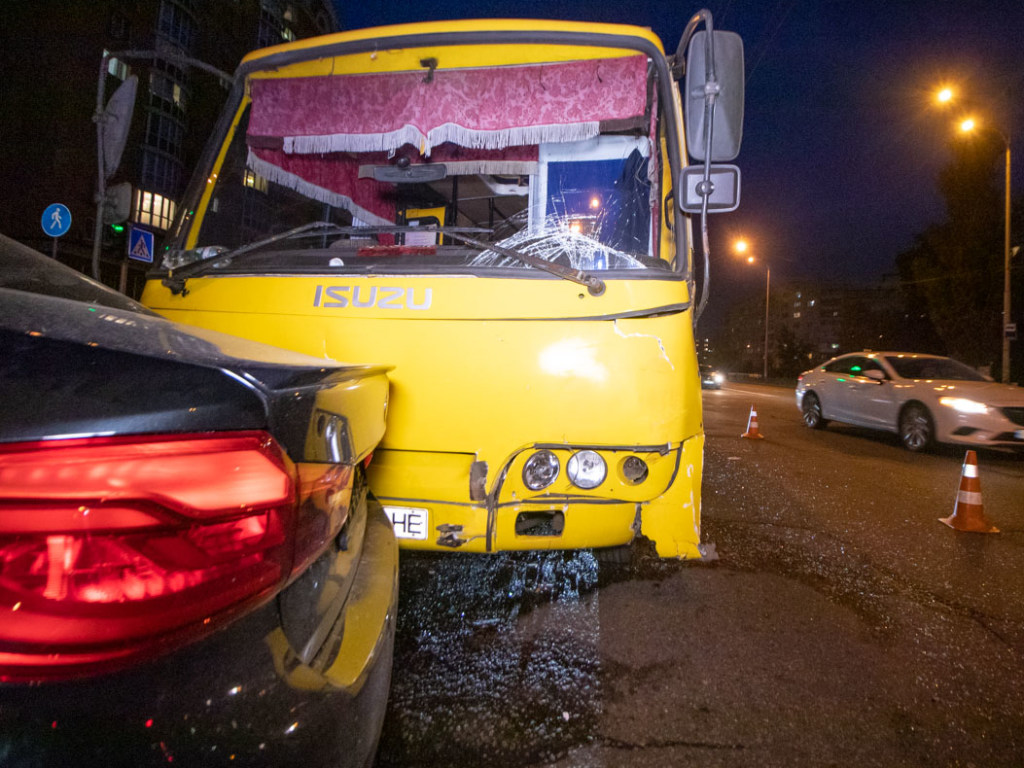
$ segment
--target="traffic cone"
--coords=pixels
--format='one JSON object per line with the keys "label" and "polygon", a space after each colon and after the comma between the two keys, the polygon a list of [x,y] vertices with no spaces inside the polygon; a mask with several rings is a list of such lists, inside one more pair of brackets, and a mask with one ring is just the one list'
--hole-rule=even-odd
{"label": "traffic cone", "polygon": [[995,533],[1000,531],[984,516],[976,452],[968,449],[965,457],[957,496],[953,513],[950,517],[939,520],[955,530],[984,533]]}
{"label": "traffic cone", "polygon": [[752,404],[746,432],[741,435],[742,438],[763,439],[764,435],[760,434],[758,426],[758,419],[756,410],[754,405]]}

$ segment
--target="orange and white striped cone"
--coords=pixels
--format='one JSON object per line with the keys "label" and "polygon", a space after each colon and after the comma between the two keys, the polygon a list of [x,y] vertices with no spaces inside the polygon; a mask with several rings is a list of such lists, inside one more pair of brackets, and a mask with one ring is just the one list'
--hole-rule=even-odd
{"label": "orange and white striped cone", "polygon": [[984,515],[976,452],[968,449],[964,461],[960,484],[953,513],[950,517],[939,519],[943,523],[956,530],[983,533],[996,533],[1000,531]]}
{"label": "orange and white striped cone", "polygon": [[765,437],[759,431],[757,414],[755,406],[752,404],[746,432],[741,435],[742,438],[758,439],[762,439]]}

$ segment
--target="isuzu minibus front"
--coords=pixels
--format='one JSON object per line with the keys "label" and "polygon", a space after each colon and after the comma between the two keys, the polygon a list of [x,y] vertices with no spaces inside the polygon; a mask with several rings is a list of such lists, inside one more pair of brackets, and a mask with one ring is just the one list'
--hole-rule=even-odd
{"label": "isuzu minibus front", "polygon": [[[337,360],[390,365],[391,394],[386,433],[368,468],[371,489],[385,506],[404,547],[479,552],[621,546],[642,534],[666,557],[699,558],[703,423],[693,323],[706,294],[707,263],[695,270],[694,253],[707,255],[706,213],[736,207],[739,171],[709,162],[732,159],[738,150],[742,107],[742,48],[736,35],[712,32],[710,15],[703,11],[690,20],[675,56],[667,56],[651,30],[623,25],[511,20],[431,22],[340,33],[258,51],[243,60],[224,115],[190,189],[160,269],[150,276],[142,301],[169,318]],[[708,162],[688,166],[682,102],[689,102],[689,153]],[[690,217],[700,212],[703,245],[693,246]]]}

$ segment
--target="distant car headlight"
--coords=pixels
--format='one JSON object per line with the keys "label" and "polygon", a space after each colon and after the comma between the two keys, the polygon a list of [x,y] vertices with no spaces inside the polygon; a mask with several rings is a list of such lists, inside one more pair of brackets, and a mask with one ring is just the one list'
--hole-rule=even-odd
{"label": "distant car headlight", "polygon": [[522,474],[524,483],[530,490],[538,491],[552,484],[558,475],[560,467],[559,460],[555,454],[547,450],[541,450],[529,457],[524,466]]}
{"label": "distant car headlight", "polygon": [[950,407],[961,413],[968,414],[985,414],[989,412],[989,408],[986,404],[965,398],[959,397],[947,397],[940,398],[939,403],[944,406]]}
{"label": "distant car headlight", "polygon": [[567,472],[569,479],[573,484],[582,489],[591,489],[596,487],[604,481],[607,470],[605,462],[599,454],[591,450],[584,450],[576,453],[570,458],[567,464]]}
{"label": "distant car headlight", "polygon": [[719,372],[715,372],[712,377],[714,382],[719,385],[720,385],[726,380],[723,374]]}

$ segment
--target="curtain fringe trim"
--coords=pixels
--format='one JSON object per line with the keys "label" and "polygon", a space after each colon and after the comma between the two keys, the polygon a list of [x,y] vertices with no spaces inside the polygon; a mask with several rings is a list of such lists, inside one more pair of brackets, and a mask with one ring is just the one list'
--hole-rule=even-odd
{"label": "curtain fringe trim", "polygon": [[489,131],[470,129],[450,122],[432,129],[425,135],[414,126],[408,125],[391,132],[379,134],[334,134],[307,136],[287,136],[283,138],[283,150],[289,154],[324,154],[334,152],[391,152],[406,144],[417,147],[422,155],[429,157],[432,148],[445,143],[453,143],[466,148],[496,150],[514,146],[535,145],[548,142],[564,143],[589,139],[600,134],[600,121],[582,123],[528,126]]}
{"label": "curtain fringe trim", "polygon": [[250,148],[246,164],[249,169],[271,182],[291,189],[307,197],[348,211],[355,217],[371,226],[388,226],[394,223],[358,205],[349,197],[309,182],[259,157]]}

